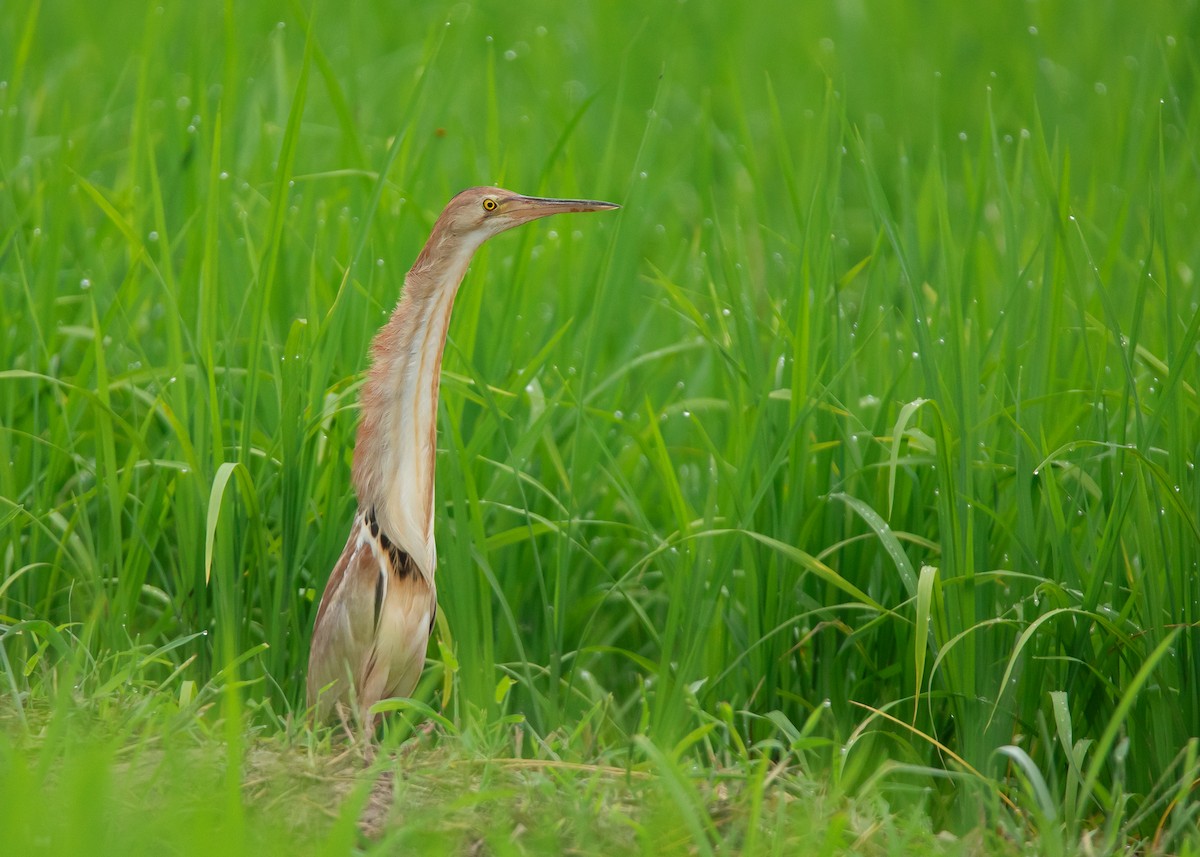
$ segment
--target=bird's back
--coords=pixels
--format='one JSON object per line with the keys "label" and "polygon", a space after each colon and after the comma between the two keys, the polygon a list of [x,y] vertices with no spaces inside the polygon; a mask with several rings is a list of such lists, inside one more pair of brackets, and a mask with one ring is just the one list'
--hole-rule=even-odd
{"label": "bird's back", "polygon": [[355,701],[365,720],[367,710],[381,699],[410,695],[421,673],[427,644],[436,611],[436,592],[407,555],[387,539],[370,513],[358,512],[349,539],[328,582],[315,623],[309,664],[307,698],[319,721],[327,721],[336,704]]}

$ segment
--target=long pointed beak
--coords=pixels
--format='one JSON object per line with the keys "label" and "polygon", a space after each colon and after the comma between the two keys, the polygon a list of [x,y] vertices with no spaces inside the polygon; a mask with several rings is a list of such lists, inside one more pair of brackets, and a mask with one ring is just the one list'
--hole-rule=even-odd
{"label": "long pointed beak", "polygon": [[575,199],[545,198],[522,196],[515,196],[509,200],[504,213],[511,219],[521,223],[546,216],[561,213],[586,212],[608,210],[620,208],[618,204],[604,201]]}

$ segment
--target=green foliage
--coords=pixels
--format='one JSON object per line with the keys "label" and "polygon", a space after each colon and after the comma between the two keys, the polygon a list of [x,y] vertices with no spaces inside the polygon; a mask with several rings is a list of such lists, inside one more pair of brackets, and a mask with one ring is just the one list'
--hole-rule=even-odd
{"label": "green foliage", "polygon": [[[0,711],[11,728],[0,747],[3,792],[27,792],[0,817],[7,830],[51,794],[73,823],[47,847],[67,854],[106,800],[123,806],[160,773],[112,788],[127,751],[176,733],[229,759],[195,774],[218,794],[215,810],[176,805],[179,844],[207,829],[253,848],[239,792],[249,725],[321,756],[297,728],[315,603],[347,534],[356,394],[370,336],[390,310],[434,216],[458,188],[492,182],[527,192],[614,199],[621,212],[550,220],[497,239],[478,255],[457,302],[445,359],[438,454],[439,628],[416,704],[396,706],[392,742],[435,713],[451,758],[571,759],[652,774],[651,792],[601,789],[594,806],[638,804],[590,847],[843,853],[876,825],[871,854],[934,847],[903,819],[912,814],[960,834],[981,823],[1047,853],[1198,852],[1200,756],[1200,371],[1200,246],[1200,48],[1197,3],[857,3],[504,4],[246,4],[84,5],[17,3],[0,20]],[[486,842],[495,851],[575,847],[590,780],[563,774],[563,837]],[[67,739],[79,717],[119,734],[74,745]],[[326,834],[331,854],[355,839],[346,809]],[[377,840],[382,849],[438,827],[423,821]],[[829,810],[796,817],[816,780]],[[555,789],[548,769],[504,788]],[[451,825],[437,834],[445,849],[467,847]]]}

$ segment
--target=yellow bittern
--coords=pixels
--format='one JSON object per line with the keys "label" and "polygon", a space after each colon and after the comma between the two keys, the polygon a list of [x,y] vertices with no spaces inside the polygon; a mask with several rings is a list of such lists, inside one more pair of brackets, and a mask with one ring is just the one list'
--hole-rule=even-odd
{"label": "yellow bittern", "polygon": [[354,700],[365,725],[370,707],[381,699],[411,695],[423,668],[427,645],[436,614],[434,518],[434,482],[437,406],[442,358],[453,302],[474,253],[489,237],[529,221],[557,213],[600,211],[619,207],[609,202],[528,197],[492,186],[465,190],[454,197],[438,218],[425,245],[407,275],[398,306],[372,342],[372,363],[361,394],[361,416],[351,475],[359,504],[346,545],[327,582],[315,621],[307,678],[307,701],[318,720],[325,721],[336,706]]}

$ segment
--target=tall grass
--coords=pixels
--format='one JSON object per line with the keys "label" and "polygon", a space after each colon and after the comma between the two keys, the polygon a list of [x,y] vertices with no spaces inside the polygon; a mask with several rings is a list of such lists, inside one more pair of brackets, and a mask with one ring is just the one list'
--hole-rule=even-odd
{"label": "tall grass", "polygon": [[[439,631],[418,697],[467,732],[518,714],[533,732],[663,767],[789,761],[829,781],[833,794],[883,792],[921,805],[941,825],[968,827],[985,811],[1026,823],[1066,850],[1097,826],[1110,849],[1135,840],[1177,850],[1197,831],[1200,719],[1197,302],[1197,4],[1003,3],[979,10],[952,3],[745,7],[702,1],[651,7],[469,4],[409,9],[321,3],[265,9],[209,4],[117,11],[49,2],[13,7],[0,24],[0,512],[0,667],[8,708],[24,721],[45,714],[70,690],[98,700],[127,685],[167,698],[184,715],[220,698],[265,724],[299,712],[313,610],[353,514],[349,467],[364,354],[440,206],[461,186],[484,183],[621,201],[618,216],[547,222],[492,242],[477,258],[454,311],[439,418]],[[697,820],[696,840],[720,839]]]}

